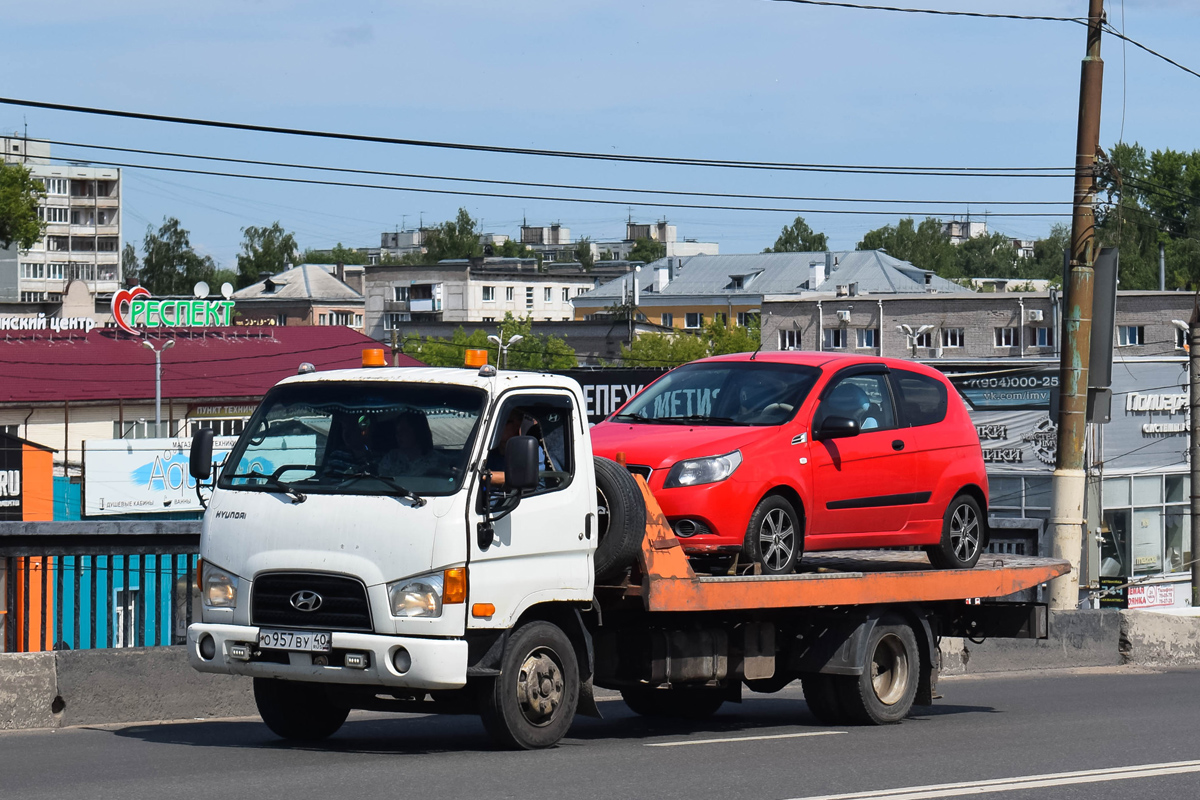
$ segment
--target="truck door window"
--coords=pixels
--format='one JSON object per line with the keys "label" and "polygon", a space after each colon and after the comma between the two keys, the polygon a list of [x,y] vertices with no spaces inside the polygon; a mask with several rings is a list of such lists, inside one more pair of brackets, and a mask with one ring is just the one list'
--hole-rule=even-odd
{"label": "truck door window", "polygon": [[509,439],[517,435],[531,435],[538,441],[539,483],[537,489],[529,492],[525,496],[542,494],[562,489],[571,483],[573,475],[572,426],[573,406],[569,397],[556,395],[521,395],[505,402],[496,418],[497,422],[489,443],[486,466],[490,470],[503,472],[505,447]]}
{"label": "truck door window", "polygon": [[860,431],[888,430],[896,427],[893,405],[885,374],[857,374],[838,379],[819,407],[814,424],[815,429],[827,418],[833,416],[848,418],[858,423]]}

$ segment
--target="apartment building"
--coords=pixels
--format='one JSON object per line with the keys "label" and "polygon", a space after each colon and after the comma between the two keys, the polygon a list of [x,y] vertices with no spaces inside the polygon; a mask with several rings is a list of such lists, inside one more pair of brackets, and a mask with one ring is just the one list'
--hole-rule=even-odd
{"label": "apartment building", "polygon": [[113,294],[119,288],[121,279],[120,252],[122,244],[121,217],[121,169],[51,164],[49,143],[15,137],[0,137],[0,146],[5,162],[24,165],[42,184],[46,192],[38,213],[46,226],[43,238],[27,251],[11,248],[0,255],[0,302],[41,303],[60,302],[68,282],[83,281],[92,296]]}

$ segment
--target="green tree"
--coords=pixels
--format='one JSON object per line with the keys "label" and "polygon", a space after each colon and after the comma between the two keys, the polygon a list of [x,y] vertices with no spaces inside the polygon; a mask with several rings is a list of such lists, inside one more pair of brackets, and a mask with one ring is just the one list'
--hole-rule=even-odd
{"label": "green tree", "polygon": [[626,367],[673,367],[704,357],[757,350],[761,342],[761,329],[756,319],[749,328],[735,325],[730,326],[715,318],[698,333],[683,332],[656,334],[644,334],[636,338],[631,346],[621,345],[619,362]]}
{"label": "green tree", "polygon": [[803,252],[822,252],[828,249],[827,237],[824,233],[814,232],[801,216],[797,216],[792,225],[783,227],[780,235],[773,246],[763,250],[764,253]]}
{"label": "green tree", "polygon": [[1019,277],[1026,278],[1045,278],[1061,286],[1065,253],[1069,247],[1070,237],[1070,225],[1058,223],[1051,228],[1050,235],[1034,242],[1034,258],[1025,260],[1018,265]]}
{"label": "green tree", "polygon": [[[560,337],[533,333],[531,317],[516,318],[508,311],[500,324],[497,332],[502,342],[508,342],[515,334],[524,337],[507,351],[507,369],[540,371],[570,369],[579,365],[574,350]],[[489,363],[497,364],[497,346],[488,340],[489,330],[477,329],[469,334],[460,325],[449,338],[409,336],[403,338],[402,351],[431,366],[462,367],[466,349],[486,349],[489,353]]]}
{"label": "green tree", "polygon": [[592,250],[592,243],[589,237],[582,237],[577,243],[574,252],[575,260],[580,263],[585,271],[591,271],[594,265],[595,259]]}
{"label": "green tree", "polygon": [[469,214],[465,208],[460,208],[455,219],[437,225],[426,231],[423,244],[425,249],[424,263],[435,263],[444,259],[458,259],[482,256],[482,250],[477,229],[477,223]]}
{"label": "green tree", "polygon": [[1018,277],[1018,264],[1020,260],[1010,238],[1001,233],[995,232],[988,235],[974,237],[955,246],[955,263],[953,276],[943,276],[968,278],[977,277],[989,277],[1012,278]]}
{"label": "green tree", "polygon": [[325,250],[306,249],[301,257],[301,263],[324,264],[335,264],[366,265],[367,257],[363,251],[345,247],[339,241],[334,248]]}
{"label": "green tree", "polygon": [[126,242],[123,247],[121,259],[122,275],[128,277],[137,277],[140,273],[141,267],[136,248],[132,242]]}
{"label": "green tree", "polygon": [[45,192],[41,182],[33,177],[28,169],[18,164],[6,164],[0,160],[0,249],[9,247],[15,242],[20,249],[30,249],[42,236],[45,227],[38,215],[38,209]]}
{"label": "green tree", "polygon": [[932,271],[942,277],[950,279],[964,277],[957,269],[955,247],[943,232],[941,220],[930,217],[918,224],[911,218],[902,219],[896,226],[889,225],[867,232],[857,246],[858,250],[883,250],[892,257],[912,263],[916,267]]}
{"label": "green tree", "polygon": [[293,234],[285,231],[277,220],[269,227],[247,227],[242,229],[243,236],[242,253],[237,256],[238,271],[236,285],[240,288],[257,282],[261,273],[276,274],[285,270],[286,265],[296,263],[298,247]]}
{"label": "green tree", "polygon": [[141,284],[157,296],[191,295],[196,282],[201,281],[211,282],[217,267],[211,257],[198,255],[191,246],[188,231],[182,228],[178,218],[164,218],[164,223],[156,233],[149,225],[143,241],[143,258],[139,276]]}
{"label": "green tree", "polygon": [[525,245],[511,238],[501,244],[493,247],[493,257],[515,258],[528,259],[537,259],[539,266],[542,260],[540,254],[530,249]]}
{"label": "green tree", "polygon": [[626,258],[630,261],[640,261],[648,263],[666,256],[666,246],[662,243],[646,237],[641,237],[636,240],[635,245]]}

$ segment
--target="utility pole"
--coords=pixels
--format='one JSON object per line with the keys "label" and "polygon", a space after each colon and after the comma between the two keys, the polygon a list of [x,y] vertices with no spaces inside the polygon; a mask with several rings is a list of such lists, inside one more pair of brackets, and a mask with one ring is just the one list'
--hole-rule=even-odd
{"label": "utility pole", "polygon": [[1189,419],[1191,490],[1191,585],[1191,604],[1193,608],[1200,607],[1200,563],[1196,563],[1200,555],[1200,437],[1197,433],[1197,422],[1200,418],[1200,346],[1200,294],[1195,301],[1189,324],[1188,348],[1189,356]]}
{"label": "utility pole", "polygon": [[155,358],[156,381],[155,386],[155,438],[162,438],[161,419],[161,377],[162,371],[161,358],[164,351],[173,347],[175,343],[174,339],[168,339],[157,350],[149,340],[142,340],[142,346],[154,352]]}
{"label": "utility pole", "polygon": [[1068,285],[1066,291],[1063,321],[1063,347],[1060,362],[1058,440],[1051,515],[1053,557],[1071,562],[1071,572],[1050,582],[1049,602],[1052,609],[1072,609],[1078,606],[1079,575],[1084,526],[1083,508],[1086,486],[1084,455],[1094,280],[1093,265],[1096,253],[1094,208],[1102,92],[1101,27],[1104,20],[1103,0],[1089,0],[1086,55],[1082,62],[1077,135],[1074,197]]}

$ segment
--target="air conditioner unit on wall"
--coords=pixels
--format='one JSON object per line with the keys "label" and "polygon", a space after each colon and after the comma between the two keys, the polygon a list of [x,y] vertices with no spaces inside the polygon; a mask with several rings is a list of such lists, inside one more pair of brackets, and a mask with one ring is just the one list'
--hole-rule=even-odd
{"label": "air conditioner unit on wall", "polygon": [[1039,322],[1043,320],[1044,310],[1036,309],[1030,309],[1027,313],[1028,322]]}
{"label": "air conditioner unit on wall", "polygon": [[838,310],[837,313],[837,318],[842,322],[849,322],[851,318],[851,312],[848,310]]}

